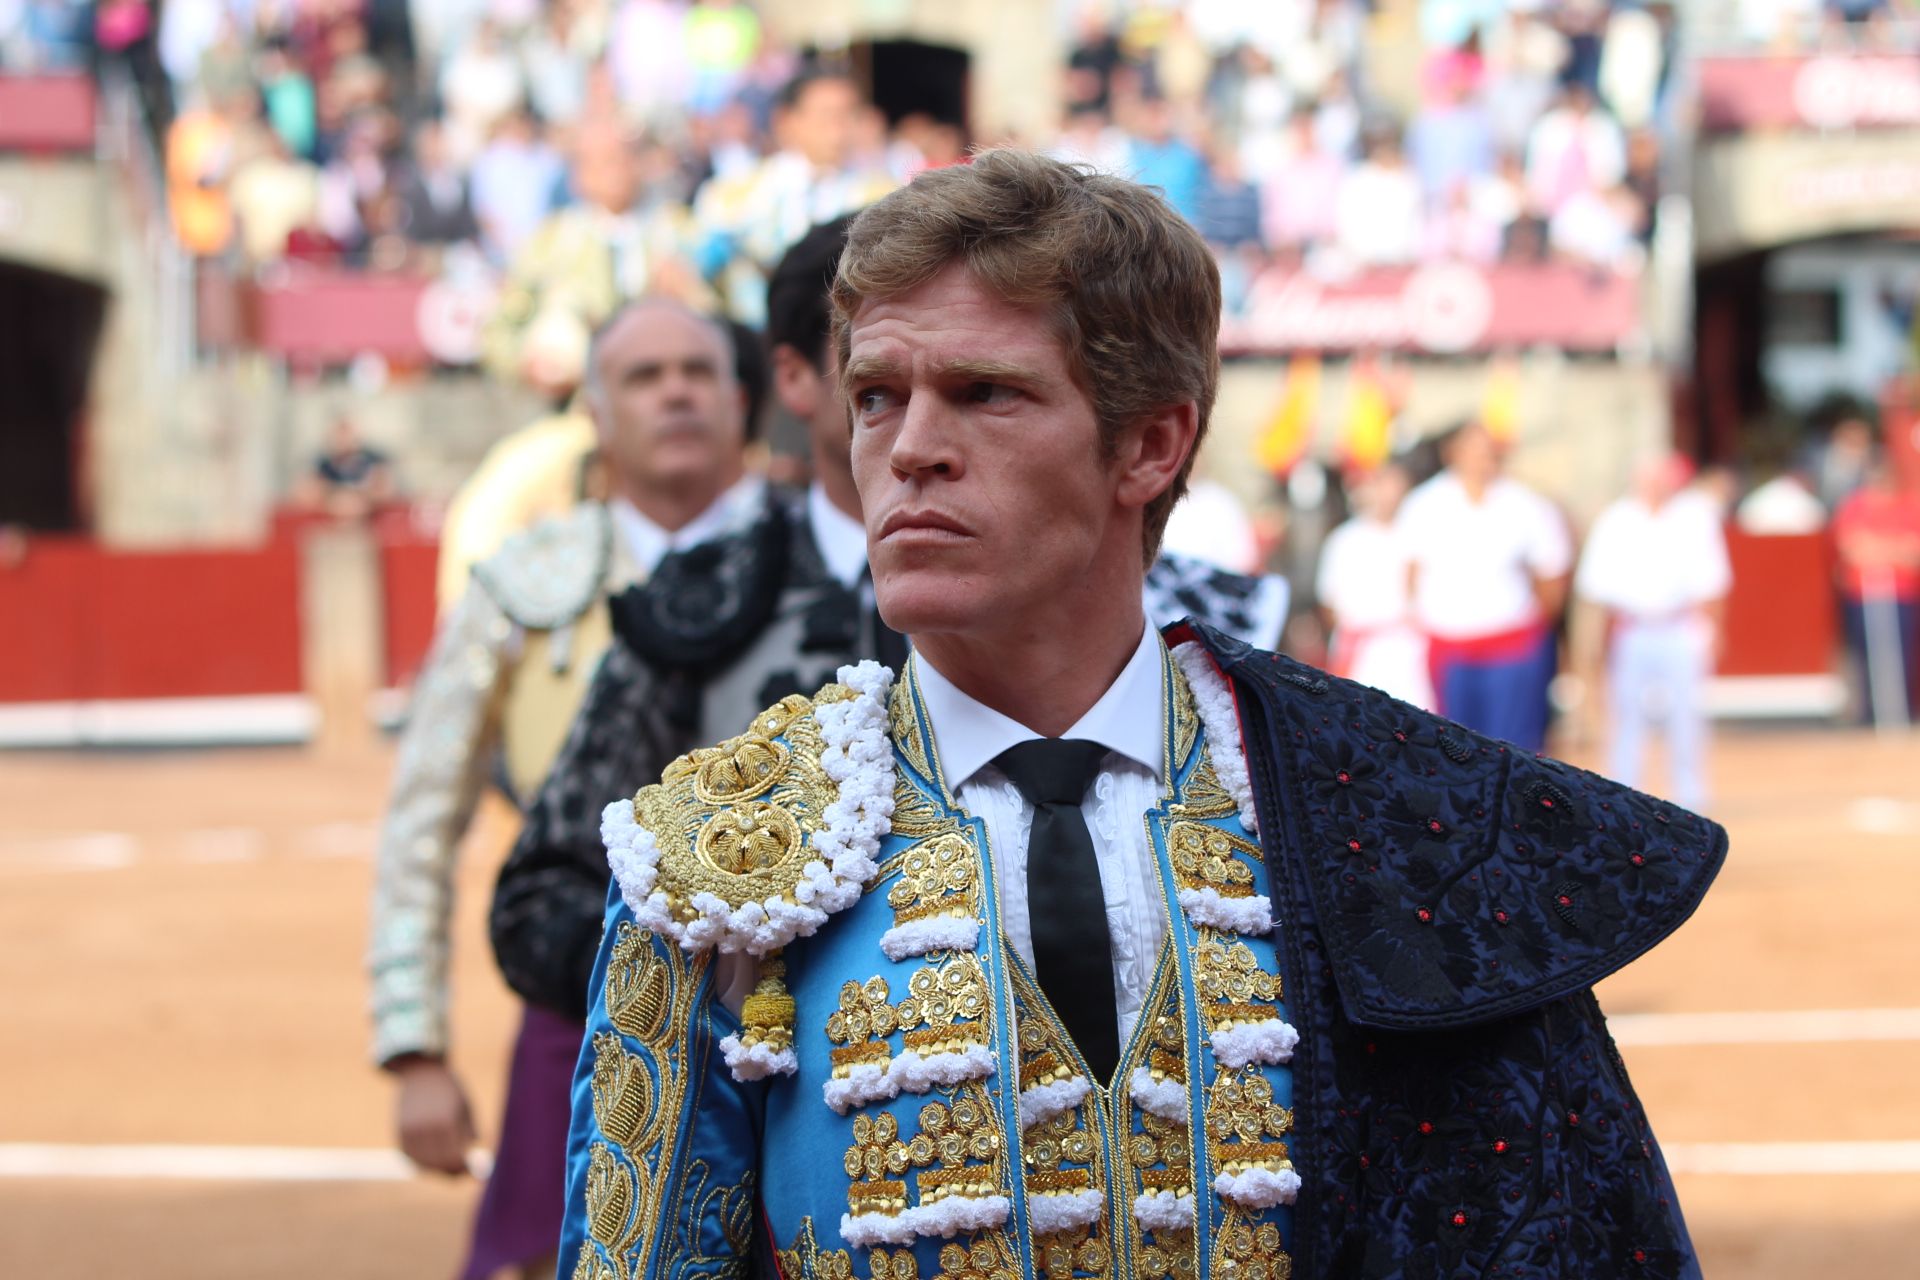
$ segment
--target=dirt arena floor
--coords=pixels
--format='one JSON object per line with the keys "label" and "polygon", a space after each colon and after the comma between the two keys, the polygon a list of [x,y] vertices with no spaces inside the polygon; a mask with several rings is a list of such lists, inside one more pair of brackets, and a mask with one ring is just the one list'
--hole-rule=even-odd
{"label": "dirt arena floor", "polygon": [[[476,1184],[408,1176],[389,1152],[389,1083],[367,1065],[361,966],[373,844],[389,762],[386,752],[257,751],[0,755],[0,1277],[79,1275],[169,1280],[448,1277],[457,1265]],[[1729,866],[1695,919],[1672,940],[1602,988],[1638,1087],[1667,1149],[1709,1278],[1912,1277],[1920,1218],[1920,736],[1888,744],[1860,734],[1747,729],[1723,733],[1716,746],[1717,814],[1734,832]],[[456,1062],[491,1130],[515,1017],[486,953],[481,919],[494,868],[512,831],[509,814],[486,809],[463,859],[458,916]]]}

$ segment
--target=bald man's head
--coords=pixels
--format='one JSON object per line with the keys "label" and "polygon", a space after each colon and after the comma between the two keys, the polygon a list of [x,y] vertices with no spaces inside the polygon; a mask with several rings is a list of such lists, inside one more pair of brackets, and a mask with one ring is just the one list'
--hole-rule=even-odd
{"label": "bald man's head", "polygon": [[590,345],[584,392],[614,489],[648,510],[647,496],[714,497],[741,474],[746,401],[735,376],[735,353],[729,331],[721,323],[669,298],[643,298],[623,306],[596,331]]}

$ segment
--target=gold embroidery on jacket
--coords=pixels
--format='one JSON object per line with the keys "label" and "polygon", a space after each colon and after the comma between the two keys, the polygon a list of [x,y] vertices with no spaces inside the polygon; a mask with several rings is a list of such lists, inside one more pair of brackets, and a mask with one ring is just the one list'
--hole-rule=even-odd
{"label": "gold embroidery on jacket", "polygon": [[1270,1221],[1263,1221],[1241,1209],[1230,1207],[1221,1228],[1215,1233],[1210,1272],[1216,1275],[1241,1277],[1245,1280],[1290,1280],[1292,1273],[1292,1259],[1284,1250],[1278,1226]]}
{"label": "gold embroidery on jacket", "polygon": [[1220,781],[1212,763],[1210,752],[1203,747],[1200,760],[1182,787],[1179,801],[1170,807],[1171,814],[1177,818],[1212,819],[1230,816],[1237,813],[1237,805]]}
{"label": "gold embroidery on jacket", "polygon": [[1173,703],[1173,753],[1168,763],[1176,770],[1184,765],[1191,754],[1200,730],[1200,722],[1195,703],[1188,683],[1176,665],[1169,664],[1170,678],[1165,682]]}
{"label": "gold embroidery on jacket", "polygon": [[[1018,1142],[1029,1202],[1045,1194],[1105,1190],[1105,1156],[1094,1092],[1076,1107],[1024,1129]],[[1011,970],[1017,1022],[1021,1089],[1068,1080],[1075,1074],[1062,1029],[1024,969]],[[1109,1225],[1111,1205],[1101,1215],[1086,1226],[1034,1237],[1033,1245],[1035,1268],[1050,1280],[1066,1280],[1078,1271],[1106,1277],[1113,1259]]]}
{"label": "gold embroidery on jacket", "polygon": [[1209,1090],[1205,1111],[1205,1123],[1210,1155],[1220,1172],[1237,1173],[1257,1166],[1276,1172],[1291,1168],[1289,1145],[1281,1139],[1291,1131],[1294,1119],[1292,1109],[1274,1104],[1272,1083],[1256,1069],[1234,1071],[1221,1069]]}
{"label": "gold embroidery on jacket", "polygon": [[931,782],[935,780],[936,774],[926,753],[914,697],[911,691],[910,661],[893,684],[889,702],[890,731],[894,742],[920,777]]}
{"label": "gold embroidery on jacket", "polygon": [[1198,821],[1180,820],[1171,825],[1167,837],[1169,857],[1172,863],[1177,889],[1213,888],[1224,898],[1246,898],[1254,894],[1254,872],[1243,858],[1249,858],[1257,864],[1260,857],[1258,845],[1221,829]]}
{"label": "gold embroidery on jacket", "polygon": [[[646,1057],[629,1052],[619,1035],[601,1031],[593,1040],[595,1059],[590,1084],[593,1112],[600,1139],[591,1148],[585,1186],[589,1246],[583,1247],[573,1273],[575,1280],[628,1280],[646,1269],[646,1254],[657,1248],[663,1211],[661,1169],[671,1157],[669,1124],[680,1116],[688,1084],[685,1054],[675,1043],[691,1022],[693,994],[709,958],[686,959],[677,948],[655,948],[655,936],[630,922],[621,923],[609,956],[603,998],[609,1022],[648,1051]],[[593,1258],[593,1244],[605,1252]]]}
{"label": "gold embroidery on jacket", "polygon": [[933,1280],[1019,1280],[1017,1254],[1003,1235],[996,1233],[979,1233],[968,1244],[953,1243],[943,1246],[939,1253],[940,1272]]}
{"label": "gold embroidery on jacket", "polygon": [[[733,907],[792,892],[812,854],[806,839],[821,827],[826,810],[840,794],[821,761],[824,746],[814,708],[855,697],[851,690],[830,684],[811,699],[793,695],[757,718],[751,730],[713,747],[699,749],[675,761],[663,774],[660,783],[643,788],[634,799],[635,819],[652,835],[660,850],[660,883],[681,919],[695,919],[692,898],[709,892]],[[778,728],[785,740],[777,742],[768,728]]]}
{"label": "gold embroidery on jacket", "polygon": [[988,1043],[989,1002],[985,974],[976,954],[958,953],[942,966],[923,965],[909,980],[909,994],[895,1009],[905,1048],[927,1055]]}
{"label": "gold embroidery on jacket", "polygon": [[775,1249],[779,1272],[789,1280],[852,1280],[853,1275],[850,1256],[847,1250],[821,1250],[818,1245],[811,1215],[801,1217],[799,1231],[788,1248]]}
{"label": "gold embroidery on jacket", "polygon": [[[970,840],[957,832],[924,840],[900,854],[899,876],[886,895],[897,925],[942,914],[970,918],[978,913],[979,857]],[[900,819],[897,806],[894,820],[897,831]]]}
{"label": "gold embroidery on jacket", "polygon": [[912,1174],[920,1205],[929,1205],[951,1196],[985,1197],[1005,1193],[1003,1147],[997,1112],[985,1091],[975,1086],[963,1086],[954,1092],[951,1102],[935,1101],[922,1105],[917,1114],[918,1131],[908,1140],[903,1140],[898,1118],[890,1111],[856,1114],[852,1126],[853,1143],[845,1151],[844,1168],[851,1181],[848,1192],[849,1211],[856,1215],[868,1213],[899,1214],[909,1206],[906,1176]]}
{"label": "gold embroidery on jacket", "polygon": [[[1183,1196],[1194,1195],[1194,1154],[1188,1124],[1181,1120],[1166,1120],[1138,1106],[1125,1091],[1134,1069],[1145,1068],[1156,1083],[1171,1080],[1185,1085],[1188,1075],[1181,988],[1171,963],[1164,963],[1143,1016],[1152,1018],[1150,1034],[1138,1037],[1119,1076],[1121,1096],[1116,1099],[1116,1126],[1124,1146],[1127,1175],[1122,1181],[1129,1197],[1162,1193]],[[1196,1236],[1191,1229],[1157,1231],[1138,1225],[1131,1250],[1134,1276],[1192,1280],[1198,1267]],[[1118,1207],[1131,1216],[1132,1205]]]}

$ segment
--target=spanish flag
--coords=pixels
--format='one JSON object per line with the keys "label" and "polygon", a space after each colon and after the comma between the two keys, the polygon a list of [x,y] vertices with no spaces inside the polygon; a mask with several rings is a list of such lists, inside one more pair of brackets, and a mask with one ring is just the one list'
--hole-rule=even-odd
{"label": "spanish flag", "polygon": [[1392,400],[1380,377],[1368,367],[1356,365],[1350,379],[1350,385],[1342,416],[1340,436],[1342,455],[1348,468],[1361,473],[1371,472],[1390,456],[1395,412]]}
{"label": "spanish flag", "polygon": [[1504,447],[1513,443],[1519,431],[1520,421],[1521,376],[1518,364],[1511,356],[1501,356],[1490,362],[1481,401],[1479,421],[1498,444]]}
{"label": "spanish flag", "polygon": [[1314,424],[1318,409],[1322,366],[1318,356],[1296,355],[1291,361],[1285,374],[1280,397],[1256,441],[1256,457],[1260,465],[1273,475],[1283,478],[1305,454],[1311,442]]}

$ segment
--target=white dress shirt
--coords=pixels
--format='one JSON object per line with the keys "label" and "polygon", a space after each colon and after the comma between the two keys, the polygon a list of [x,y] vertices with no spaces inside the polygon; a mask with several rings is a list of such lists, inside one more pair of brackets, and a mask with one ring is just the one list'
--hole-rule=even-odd
{"label": "white dress shirt", "polygon": [[1451,472],[1444,471],[1414,489],[1403,502],[1394,523],[1406,554],[1419,570],[1415,586],[1414,616],[1428,634],[1447,639],[1462,640],[1514,630],[1540,620],[1533,578],[1557,579],[1572,568],[1572,544],[1563,518],[1548,500],[1511,479],[1495,478],[1476,503]]}
{"label": "white dress shirt", "polygon": [[667,530],[622,496],[609,499],[608,508],[623,547],[641,578],[649,577],[668,554],[687,549],[747,526],[762,513],[765,482],[762,477],[750,473],[721,493],[711,505],[678,530]]}
{"label": "white dress shirt", "polygon": [[[1149,625],[1129,663],[1094,706],[1062,738],[1094,740],[1110,749],[1082,806],[1099,865],[1111,944],[1118,1031],[1124,1046],[1141,1014],[1166,928],[1166,911],[1155,859],[1142,818],[1165,795],[1163,644]],[[1009,747],[1043,736],[961,692],[922,656],[915,659],[920,689],[943,775],[959,806],[984,822],[995,869],[1005,939],[1030,966],[1033,962],[1032,928],[1027,906],[1027,854],[1033,807],[992,760]]]}
{"label": "white dress shirt", "polygon": [[856,585],[865,575],[868,563],[866,530],[862,522],[842,510],[832,502],[821,485],[815,484],[809,487],[807,499],[809,523],[826,568],[836,580],[849,587]]}
{"label": "white dress shirt", "polygon": [[1710,503],[1682,494],[1653,509],[1635,497],[1622,498],[1605,509],[1590,530],[1574,585],[1580,595],[1639,622],[1670,621],[1727,594],[1731,583],[1728,554],[1720,522]]}
{"label": "white dress shirt", "polygon": [[1331,670],[1418,706],[1431,707],[1434,701],[1427,667],[1427,639],[1411,622],[1407,582],[1407,551],[1391,522],[1358,515],[1334,529],[1323,544],[1316,580],[1317,599],[1335,615]]}

